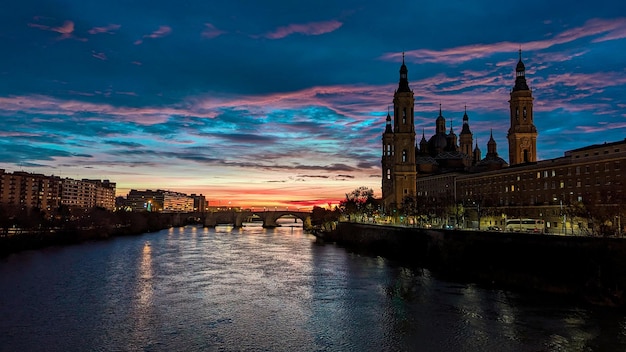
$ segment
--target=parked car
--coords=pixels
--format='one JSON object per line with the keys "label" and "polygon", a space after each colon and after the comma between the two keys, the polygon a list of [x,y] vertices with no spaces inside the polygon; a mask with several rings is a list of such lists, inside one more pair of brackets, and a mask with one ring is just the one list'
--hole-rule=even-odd
{"label": "parked car", "polygon": [[501,231],[501,228],[497,226],[490,226],[486,228],[488,229],[486,230],[491,231]]}

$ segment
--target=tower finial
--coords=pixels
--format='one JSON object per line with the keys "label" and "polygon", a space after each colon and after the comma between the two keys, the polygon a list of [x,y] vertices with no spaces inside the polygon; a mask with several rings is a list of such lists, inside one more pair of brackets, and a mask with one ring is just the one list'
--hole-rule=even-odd
{"label": "tower finial", "polygon": [[519,54],[519,59],[521,62],[522,58],[522,53],[521,55],[522,51],[521,49],[521,45],[520,43]]}
{"label": "tower finial", "polygon": [[402,61],[404,65],[405,62],[405,53],[403,50],[402,55]]}
{"label": "tower finial", "polygon": [[442,105],[440,102],[439,104],[440,110],[439,108],[440,112],[439,110],[439,116],[442,116]]}

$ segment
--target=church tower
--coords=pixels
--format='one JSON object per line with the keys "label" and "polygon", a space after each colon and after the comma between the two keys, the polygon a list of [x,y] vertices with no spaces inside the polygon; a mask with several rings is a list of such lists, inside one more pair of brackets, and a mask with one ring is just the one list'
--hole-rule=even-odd
{"label": "church tower", "polygon": [[473,145],[473,136],[469,126],[469,117],[468,117],[466,108],[465,106],[465,110],[463,118],[463,123],[462,130],[459,137],[460,141],[460,151],[467,156],[466,162],[466,166],[470,166],[473,162],[473,153],[472,149]]}
{"label": "church tower", "polygon": [[394,155],[393,151],[394,145],[394,136],[393,134],[391,117],[389,111],[388,111],[385,130],[382,137],[383,150],[382,151],[382,198],[385,205],[393,202],[394,192],[394,176],[393,172],[394,166]]}
{"label": "church tower", "polygon": [[536,143],[536,139],[538,133],[533,121],[533,101],[532,92],[527,85],[525,75],[525,67],[523,63],[520,49],[519,54],[519,60],[516,67],[516,76],[515,85],[510,94],[510,128],[507,136],[509,144],[509,164],[513,165],[531,162],[536,162],[537,158]]}
{"label": "church tower", "polygon": [[388,207],[400,207],[404,198],[409,195],[415,195],[416,191],[416,171],[415,144],[416,136],[414,122],[414,95],[409,86],[408,79],[408,70],[404,61],[404,52],[403,59],[400,71],[400,76],[398,89],[394,92],[393,105],[394,124],[393,135],[393,168],[391,172],[391,176],[393,181],[393,197],[389,197],[389,203],[384,204]]}

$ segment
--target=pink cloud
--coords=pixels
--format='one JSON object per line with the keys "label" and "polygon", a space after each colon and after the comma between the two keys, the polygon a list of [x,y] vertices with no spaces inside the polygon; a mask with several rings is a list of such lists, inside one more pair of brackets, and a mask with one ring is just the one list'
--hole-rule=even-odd
{"label": "pink cloud", "polygon": [[110,24],[104,27],[95,27],[89,30],[88,33],[93,35],[96,34],[104,33],[108,34],[112,34],[116,31],[122,26],[118,24]]}
{"label": "pink cloud", "polygon": [[[118,107],[107,104],[102,104],[78,101],[76,100],[62,100],[44,96],[11,96],[7,97],[0,97],[0,113],[23,111],[46,115],[55,115],[59,114],[72,115],[87,111],[96,112],[103,117],[94,117],[86,120],[100,120],[113,117],[122,121],[129,121],[143,125],[149,125],[162,123],[168,120],[170,116],[184,114],[185,111],[174,107],[170,108],[148,107],[143,108],[123,107]],[[199,117],[214,117],[216,113],[212,112],[204,113]],[[110,93],[94,92],[98,95],[106,95]]]}
{"label": "pink cloud", "polygon": [[216,28],[213,24],[209,23],[205,23],[205,28],[202,33],[201,36],[205,38],[211,39],[219,36],[228,32],[226,32]]}
{"label": "pink cloud", "polygon": [[[75,28],[74,21],[66,20],[62,25],[57,27],[53,26],[49,26],[37,23],[28,23],[28,26],[39,29],[49,31],[56,32],[62,35],[56,39],[60,40],[72,38],[83,41],[87,40],[83,38],[78,38],[73,35]],[[35,20],[39,20],[40,18],[36,16]]]}
{"label": "pink cloud", "polygon": [[306,35],[319,35],[331,32],[336,30],[341,27],[344,23],[334,20],[329,21],[319,22],[314,22],[303,24],[291,24],[287,26],[277,28],[275,31],[266,34],[265,37],[271,39],[280,39],[295,33],[298,33]]}
{"label": "pink cloud", "polygon": [[142,36],[142,39],[137,40],[133,43],[136,45],[139,45],[143,43],[143,39],[149,38],[154,39],[163,37],[171,33],[172,31],[171,27],[167,26],[160,26],[159,29],[158,29],[151,33]]}
{"label": "pink cloud", "polygon": [[[567,30],[549,39],[528,42],[521,45],[522,50],[540,50],[586,38],[603,35],[601,37],[592,39],[591,42],[599,42],[626,38],[626,18],[619,18],[610,20],[598,19],[592,19],[586,22],[583,26]],[[426,63],[427,62],[451,64],[457,64],[475,59],[488,57],[496,53],[517,51],[520,47],[520,43],[504,42],[489,44],[478,44],[463,46],[442,50],[418,49],[405,52],[406,58],[416,62]],[[400,61],[402,53],[387,53],[382,56],[381,59]]]}

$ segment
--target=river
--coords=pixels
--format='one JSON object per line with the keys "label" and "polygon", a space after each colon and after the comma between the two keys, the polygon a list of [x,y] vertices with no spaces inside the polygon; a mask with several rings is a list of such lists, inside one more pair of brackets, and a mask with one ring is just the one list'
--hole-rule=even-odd
{"label": "river", "polygon": [[319,244],[299,227],[284,226],[268,230],[251,224],[241,229],[219,226],[214,229],[190,226],[130,237],[18,253],[0,260],[0,351],[621,351],[626,350],[626,312],[611,309],[584,306],[552,296],[508,291],[469,283],[449,282],[426,270],[407,267],[385,259],[353,253],[331,244]]}

